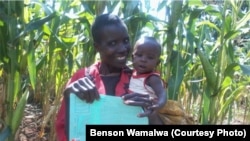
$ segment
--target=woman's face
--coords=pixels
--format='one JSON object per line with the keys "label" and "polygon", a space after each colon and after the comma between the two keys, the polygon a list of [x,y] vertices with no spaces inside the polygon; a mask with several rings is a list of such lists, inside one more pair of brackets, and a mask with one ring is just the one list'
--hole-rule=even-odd
{"label": "woman's face", "polygon": [[101,34],[100,33],[101,39],[100,37],[101,41],[99,43],[95,43],[95,47],[100,54],[101,60],[108,68],[110,72],[114,72],[121,71],[119,70],[125,66],[126,66],[127,59],[131,48],[129,37],[127,30],[123,25],[110,25],[103,28]]}

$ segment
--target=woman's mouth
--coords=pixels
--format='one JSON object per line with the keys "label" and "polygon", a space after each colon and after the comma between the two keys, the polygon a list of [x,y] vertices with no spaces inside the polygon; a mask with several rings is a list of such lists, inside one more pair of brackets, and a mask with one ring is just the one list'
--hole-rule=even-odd
{"label": "woman's mouth", "polygon": [[121,56],[116,58],[118,59],[116,60],[122,61],[126,60],[126,56]]}

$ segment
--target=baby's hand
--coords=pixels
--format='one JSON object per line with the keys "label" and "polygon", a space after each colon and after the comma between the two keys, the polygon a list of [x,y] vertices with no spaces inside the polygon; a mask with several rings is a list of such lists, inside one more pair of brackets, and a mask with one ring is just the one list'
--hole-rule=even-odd
{"label": "baby's hand", "polygon": [[151,103],[152,104],[146,107],[144,107],[144,112],[143,113],[139,113],[138,116],[138,117],[142,117],[149,116],[156,112],[157,110],[161,108],[163,104],[160,103],[162,102],[158,100],[158,98],[149,97],[149,99]]}
{"label": "baby's hand", "polygon": [[139,117],[143,117],[150,116],[154,110],[154,109],[158,107],[158,106],[154,104],[157,100],[151,97],[148,96],[150,95],[141,94],[137,93],[133,93],[131,94],[127,94],[122,97],[124,101],[125,104],[133,106],[139,106],[144,107],[144,112],[138,114],[137,116]]}

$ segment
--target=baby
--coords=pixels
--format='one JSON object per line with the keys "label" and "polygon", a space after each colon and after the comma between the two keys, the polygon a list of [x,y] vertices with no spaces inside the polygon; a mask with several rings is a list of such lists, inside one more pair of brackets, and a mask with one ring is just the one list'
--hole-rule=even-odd
{"label": "baby", "polygon": [[[164,83],[162,79],[161,78],[159,73],[155,71],[157,66],[160,62],[161,48],[161,46],[154,37],[142,37],[135,43],[134,50],[132,56],[133,68],[134,68],[132,76],[130,82],[129,87],[129,91],[133,92],[134,93],[138,93],[148,95],[154,101],[151,106],[150,104],[148,107],[143,107],[144,111],[143,115],[144,114],[146,113],[157,114],[157,112],[156,111],[164,106],[167,100],[167,95]],[[149,124],[163,124],[158,122],[160,121],[156,119],[155,119],[151,119]],[[142,113],[137,116],[142,117]],[[149,115],[149,119],[151,118]]]}

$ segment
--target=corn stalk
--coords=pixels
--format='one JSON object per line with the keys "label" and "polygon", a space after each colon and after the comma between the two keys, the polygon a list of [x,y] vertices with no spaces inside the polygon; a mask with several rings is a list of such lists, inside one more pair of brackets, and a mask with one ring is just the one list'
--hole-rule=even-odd
{"label": "corn stalk", "polygon": [[10,129],[9,135],[4,132],[6,138],[11,141],[15,140],[14,139],[15,133],[18,128],[21,121],[26,102],[29,94],[29,87],[24,83],[22,79],[26,65],[22,63],[27,61],[27,56],[22,56],[23,52],[24,54],[25,47],[23,43],[23,38],[17,38],[20,31],[19,25],[21,27],[23,26],[22,22],[23,18],[23,9],[24,5],[23,1],[5,1],[0,3],[2,6],[0,12],[1,18],[1,26],[0,31],[1,43],[0,41],[1,48],[0,59],[1,65],[1,69],[3,72],[1,75],[1,79],[3,79],[5,83],[4,82],[3,88],[6,92],[2,98],[1,102],[1,117],[1,121],[4,121],[6,128]]}
{"label": "corn stalk", "polygon": [[[250,18],[250,12],[246,13],[243,17],[236,13],[240,11],[235,6],[237,2],[231,1],[225,1],[224,5],[221,11],[217,12],[222,14],[217,18],[221,21],[221,25],[217,25],[209,21],[201,21],[198,25],[202,29],[199,39],[197,53],[200,59],[203,69],[205,75],[206,81],[204,88],[203,99],[203,104],[202,117],[201,122],[205,124],[214,124],[218,123],[218,119],[223,120],[225,116],[229,109],[230,105],[242,95],[243,95],[246,87],[246,83],[236,83],[234,80],[234,73],[240,70],[240,64],[234,59],[233,54],[233,50],[232,40],[241,35],[240,34],[239,29],[247,25]],[[207,32],[206,27],[212,28],[218,33],[218,37],[209,55],[207,47],[204,45],[205,35]],[[227,11],[230,7],[237,18],[233,19],[230,15],[227,14]],[[207,54],[203,54],[201,50],[206,50]]]}

